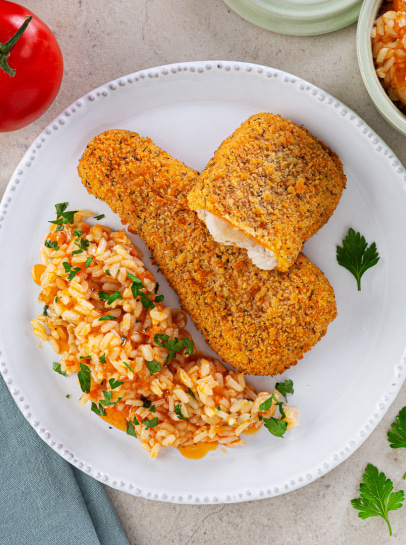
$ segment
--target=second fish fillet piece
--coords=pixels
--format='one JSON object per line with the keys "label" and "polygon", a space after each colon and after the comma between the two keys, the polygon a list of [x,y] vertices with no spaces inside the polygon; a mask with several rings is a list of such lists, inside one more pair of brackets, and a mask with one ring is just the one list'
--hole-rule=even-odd
{"label": "second fish fillet piece", "polygon": [[307,239],[315,234],[328,220],[337,206],[346,183],[343,166],[337,155],[304,128],[280,116],[269,113],[260,113],[250,117],[221,144],[198,179],[188,198],[190,208],[197,211],[215,238],[220,242],[246,247],[253,262],[261,268],[270,269],[275,268],[286,272],[293,264]]}
{"label": "second fish fillet piece", "polygon": [[252,264],[245,249],[222,245],[214,241],[203,222],[188,206],[187,195],[195,184],[198,173],[172,157],[154,144],[152,140],[126,130],[109,130],[94,138],[87,146],[79,162],[78,171],[82,181],[90,193],[107,203],[133,233],[138,234],[150,249],[153,259],[179,297],[182,308],[188,313],[211,347],[221,359],[242,372],[259,375],[278,375],[292,366],[325,335],[328,326],[336,316],[336,305],[333,289],[324,275],[307,257],[301,254],[288,272],[260,270]]}

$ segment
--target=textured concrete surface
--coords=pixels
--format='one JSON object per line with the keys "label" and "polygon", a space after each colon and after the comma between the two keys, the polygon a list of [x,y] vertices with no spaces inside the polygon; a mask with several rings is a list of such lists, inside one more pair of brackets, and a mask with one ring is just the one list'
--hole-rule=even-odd
{"label": "textured concrete surface", "polygon": [[[39,16],[53,29],[63,51],[65,62],[64,80],[58,97],[48,112],[32,125],[14,133],[0,134],[0,196],[12,173],[30,144],[55,116],[83,94],[108,81],[137,70],[178,61],[213,59],[246,61],[271,66],[300,76],[329,92],[355,111],[385,140],[402,162],[406,164],[406,140],[395,132],[376,112],[363,85],[358,69],[355,46],[356,24],[331,34],[315,37],[297,37],[283,36],[257,28],[239,17],[220,0],[26,0],[21,1]],[[112,489],[107,489],[132,545],[155,545],[162,544],[199,545],[217,543],[239,545],[250,543],[284,545],[363,545],[406,544],[406,508],[390,514],[394,536],[390,539],[385,523],[379,518],[361,521],[349,502],[357,495],[362,472],[369,461],[393,479],[396,489],[406,484],[401,478],[406,470],[406,450],[394,451],[388,447],[386,432],[398,412],[406,403],[406,387],[404,387],[381,423],[363,445],[346,461],[322,478],[306,487],[283,496],[254,502],[211,506],[197,506],[162,504],[133,497]]]}

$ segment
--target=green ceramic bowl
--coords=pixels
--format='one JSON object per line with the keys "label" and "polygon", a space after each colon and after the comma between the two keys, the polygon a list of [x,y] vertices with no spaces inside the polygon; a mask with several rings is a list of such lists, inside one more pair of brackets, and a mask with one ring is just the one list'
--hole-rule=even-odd
{"label": "green ceramic bowl", "polygon": [[378,11],[382,3],[382,0],[364,0],[359,17],[357,29],[357,52],[359,65],[363,81],[372,100],[379,113],[384,117],[386,121],[402,134],[406,136],[406,117],[391,100],[382,86],[376,73],[372,54],[371,39],[370,35],[373,24],[377,16]]}
{"label": "green ceramic bowl", "polygon": [[227,5],[242,17],[259,27],[278,33],[299,36],[305,36],[322,34],[338,30],[352,24],[357,20],[363,0],[224,0]]}

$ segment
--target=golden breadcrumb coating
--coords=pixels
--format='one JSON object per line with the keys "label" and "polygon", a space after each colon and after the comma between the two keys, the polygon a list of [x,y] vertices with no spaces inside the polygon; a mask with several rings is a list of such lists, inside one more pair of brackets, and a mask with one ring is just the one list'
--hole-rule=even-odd
{"label": "golden breadcrumb coating", "polygon": [[294,263],[306,240],[317,232],[328,220],[336,208],[346,183],[342,165],[337,155],[305,129],[280,116],[269,113],[260,113],[249,118],[229,137],[220,146],[198,179],[188,198],[190,208],[194,210],[204,209],[227,222],[260,245],[272,251],[278,262],[277,269],[286,272]]}
{"label": "golden breadcrumb coating", "polygon": [[205,225],[187,205],[187,195],[196,180],[198,173],[155,146],[152,140],[126,130],[110,130],[96,137],[89,143],[79,163],[78,170],[83,183],[92,194],[109,204],[113,211],[119,214],[123,223],[128,223],[131,231],[141,236],[150,249],[153,259],[178,295],[183,309],[189,314],[212,348],[223,360],[243,372],[260,375],[275,375],[281,373],[297,362],[326,332],[328,325],[337,316],[333,289],[321,271],[301,253],[288,273],[260,270],[250,262],[244,249],[217,244],[210,235]]}

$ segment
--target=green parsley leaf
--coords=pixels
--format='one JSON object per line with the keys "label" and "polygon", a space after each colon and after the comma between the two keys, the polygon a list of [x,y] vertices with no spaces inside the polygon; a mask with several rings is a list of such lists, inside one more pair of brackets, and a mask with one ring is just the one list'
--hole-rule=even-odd
{"label": "green parsley leaf", "polygon": [[70,281],[75,277],[77,273],[81,271],[82,270],[78,267],[73,268],[68,262],[63,262],[62,264],[64,268],[65,272],[65,273],[69,273],[68,280]]}
{"label": "green parsley leaf", "polygon": [[279,401],[277,397],[273,394],[270,397],[259,405],[259,410],[262,411],[266,411],[270,409],[272,405],[272,401],[275,401],[275,403],[279,408],[282,418],[286,418],[286,415],[283,409],[283,402]]}
{"label": "green parsley leaf", "polygon": [[389,522],[388,515],[389,511],[398,509],[402,507],[405,496],[403,490],[392,492],[393,488],[393,483],[383,472],[379,473],[379,471],[376,467],[369,463],[366,467],[365,471],[362,477],[363,481],[360,485],[360,497],[352,500],[351,501],[352,506],[359,511],[358,516],[363,519],[375,516],[380,516],[385,520],[388,526],[390,535],[392,535],[392,530]]}
{"label": "green parsley leaf", "polygon": [[183,338],[182,337],[181,342],[186,349],[185,354],[186,355],[193,355],[194,345],[193,341],[187,338]]}
{"label": "green parsley leaf", "polygon": [[97,405],[96,403],[92,402],[91,407],[91,411],[92,411],[99,416],[106,416],[106,412],[102,405],[101,404]]}
{"label": "green parsley leaf", "polygon": [[103,391],[104,399],[99,402],[106,406],[114,405],[114,403],[112,401],[112,392],[110,391]]}
{"label": "green parsley leaf", "polygon": [[105,216],[105,214],[100,214],[102,215],[95,216],[94,219],[99,220],[103,219]]}
{"label": "green parsley leaf", "polygon": [[48,317],[48,315],[47,311],[49,307],[48,305],[45,305],[43,309],[43,315]]}
{"label": "green parsley leaf", "polygon": [[151,407],[152,402],[146,398],[142,396],[141,397],[141,401],[143,401],[143,406],[144,408],[148,408]]}
{"label": "green parsley leaf", "polygon": [[134,371],[133,370],[127,362],[123,361],[123,363],[134,375]]}
{"label": "green parsley leaf", "polygon": [[175,413],[177,416],[179,420],[188,420],[189,422],[189,419],[183,416],[182,412],[182,408],[181,404],[176,404],[175,407]]}
{"label": "green parsley leaf", "polygon": [[105,353],[100,357],[99,358],[99,362],[102,364],[106,364],[106,362]]}
{"label": "green parsley leaf", "polygon": [[143,288],[145,288],[145,287],[142,283],[141,279],[131,273],[127,271],[127,276],[131,281],[132,283],[141,284],[139,285]]}
{"label": "green parsley leaf", "polygon": [[387,434],[391,449],[392,448],[406,448],[406,407],[403,407],[400,411],[396,417],[396,422],[391,425],[392,431],[388,431]]}
{"label": "green parsley leaf", "polygon": [[149,410],[149,412],[156,413],[156,408],[154,404]]}
{"label": "green parsley leaf", "polygon": [[85,266],[85,267],[89,267],[93,260],[93,257],[89,257],[86,259]]}
{"label": "green parsley leaf", "polygon": [[133,424],[136,425],[140,425],[140,423],[135,415],[133,419]]}
{"label": "green parsley leaf", "polygon": [[108,293],[103,291],[99,291],[98,294],[101,301],[106,301],[108,305],[111,305],[114,301],[118,300],[123,299],[123,298],[119,290],[117,290],[111,294]]}
{"label": "green parsley leaf", "polygon": [[145,294],[141,293],[140,295],[141,299],[141,303],[145,310],[147,311],[151,309],[151,310],[155,308],[155,305]]}
{"label": "green parsley leaf", "polygon": [[127,434],[132,436],[136,438],[137,438],[137,435],[135,431],[133,423],[130,421],[128,421],[127,426],[126,432]]}
{"label": "green parsley leaf", "polygon": [[287,398],[287,394],[294,394],[293,384],[292,380],[287,379],[282,383],[276,383],[275,388],[275,389],[281,393],[281,395]]}
{"label": "green parsley leaf", "polygon": [[124,336],[122,338],[122,344],[121,342],[122,346],[126,343],[127,339],[127,338],[128,337]]}
{"label": "green parsley leaf", "polygon": [[194,392],[192,391],[190,387],[188,387],[188,391],[189,395],[191,395],[195,400],[196,398]]}
{"label": "green parsley leaf", "polygon": [[154,337],[154,341],[158,346],[163,347],[165,346],[160,342],[161,338],[164,342],[165,341],[169,339],[169,336],[167,335],[159,334],[155,334]]}
{"label": "green parsley leaf", "polygon": [[[80,252],[81,253],[87,250],[91,242],[86,239],[82,238],[78,241],[75,241],[75,245],[78,246],[79,250],[76,253]],[[73,252],[72,253],[73,255]]]}
{"label": "green parsley leaf", "polygon": [[158,295],[160,296],[155,296],[155,302],[157,302],[158,303],[163,301],[164,299],[164,295]]}
{"label": "green parsley leaf", "polygon": [[78,238],[80,238],[83,234],[83,230],[79,230],[75,228],[73,231],[74,235]]}
{"label": "green parsley leaf", "polygon": [[109,381],[110,387],[112,390],[117,388],[123,384],[125,383],[120,381],[119,381],[113,378],[112,377]]}
{"label": "green parsley leaf", "polygon": [[219,406],[216,406],[216,408],[219,412],[220,411],[223,409]]}
{"label": "green parsley leaf", "polygon": [[284,437],[284,433],[286,432],[287,426],[287,422],[282,420],[272,417],[270,418],[263,418],[264,424],[270,433],[278,437]]}
{"label": "green parsley leaf", "polygon": [[78,376],[79,381],[82,391],[86,393],[90,393],[91,379],[91,373],[90,369],[87,365],[80,363],[81,370],[79,371]]}
{"label": "green parsley leaf", "polygon": [[68,202],[63,202],[65,203],[59,203],[55,205],[56,213],[58,218],[64,211],[65,211],[68,205]]}
{"label": "green parsley leaf", "polygon": [[361,289],[361,278],[366,271],[367,270],[377,264],[380,258],[378,254],[375,241],[369,247],[364,237],[364,236],[350,228],[346,237],[343,241],[343,247],[337,246],[336,249],[336,257],[339,264],[340,265],[350,271],[356,279],[359,292]]}
{"label": "green parsley leaf", "polygon": [[92,356],[90,355],[86,355],[88,356],[80,356],[81,361],[83,359],[91,359]]}
{"label": "green parsley leaf", "polygon": [[161,365],[157,362],[154,360],[150,360],[152,361],[145,361],[147,367],[151,376],[155,373],[160,372],[161,370]]}
{"label": "green parsley leaf", "polygon": [[148,429],[149,429],[158,425],[158,423],[159,421],[157,416],[149,421],[145,421],[144,424],[147,430]]}
{"label": "green parsley leaf", "polygon": [[62,225],[70,223],[71,224],[75,223],[74,222],[74,215],[79,211],[73,211],[65,212],[67,205],[67,203],[60,203],[60,205],[55,205],[56,210],[57,214],[57,220],[51,221],[48,223],[55,224],[62,227]]}
{"label": "green parsley leaf", "polygon": [[107,268],[105,271],[105,275],[107,276],[111,276],[111,274],[109,270]]}
{"label": "green parsley leaf", "polygon": [[99,291],[99,297],[100,301],[107,301],[107,300],[110,296],[110,294],[105,291]]}
{"label": "green parsley leaf", "polygon": [[70,398],[70,394],[67,394],[66,397],[68,400]]}
{"label": "green parsley leaf", "polygon": [[270,409],[272,407],[273,401],[278,402],[278,400],[274,394],[271,395],[271,396],[259,405],[259,410],[262,411],[266,411]]}
{"label": "green parsley leaf", "polygon": [[105,315],[101,317],[97,320],[99,321],[116,320],[117,318],[117,317],[110,315]]}
{"label": "green parsley leaf", "polygon": [[167,363],[171,362],[174,357],[175,357],[176,353],[180,352],[184,347],[183,343],[179,341],[177,337],[173,338],[175,339],[170,339],[166,341],[165,340],[164,348],[170,351],[167,357]]}
{"label": "green parsley leaf", "polygon": [[104,399],[99,402],[105,406],[110,406],[117,405],[122,398],[119,398],[115,401],[112,400],[112,391],[103,391]]}
{"label": "green parsley leaf", "polygon": [[61,365],[59,363],[55,362],[53,362],[53,370],[63,376],[66,376],[67,374],[67,372],[62,370]]}
{"label": "green parsley leaf", "polygon": [[136,299],[140,297],[142,305],[146,311],[155,308],[154,303],[140,290],[145,288],[141,280],[141,279],[132,274],[127,271],[127,276],[132,282],[131,286],[131,290],[134,298]]}
{"label": "green parsley leaf", "polygon": [[50,248],[56,251],[59,250],[59,245],[57,241],[52,241],[48,239],[49,240],[46,240],[44,244],[46,246],[44,247]]}

